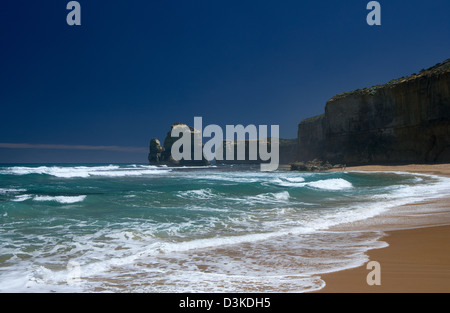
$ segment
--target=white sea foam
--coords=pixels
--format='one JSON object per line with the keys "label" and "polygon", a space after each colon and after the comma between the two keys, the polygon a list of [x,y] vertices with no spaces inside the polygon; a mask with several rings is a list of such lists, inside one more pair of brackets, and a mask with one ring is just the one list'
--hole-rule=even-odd
{"label": "white sea foam", "polygon": [[22,195],[18,195],[11,201],[16,202],[22,202],[32,199],[30,200],[41,202],[55,202],[63,204],[71,204],[85,201],[86,195],[74,196],[49,196],[37,195],[24,194]]}
{"label": "white sea foam", "polygon": [[394,201],[401,202],[402,204],[411,203],[428,199],[438,198],[450,195],[450,178],[434,176],[430,175],[429,178],[433,178],[435,181],[434,183],[430,183],[413,185],[399,185],[393,188],[392,193],[389,197]]}
{"label": "white sea foam", "polygon": [[17,193],[24,192],[28,191],[26,189],[22,189],[6,188],[0,188],[0,194],[8,194],[13,193],[11,194]]}
{"label": "white sea foam", "polygon": [[13,199],[12,200],[12,201],[17,202],[22,202],[28,200],[32,198],[32,195],[25,194],[23,195],[18,195]]}
{"label": "white sea foam", "polygon": [[271,182],[279,186],[286,187],[304,187],[308,184],[304,183],[304,178],[303,180],[293,181],[284,180],[279,178],[276,178]]}
{"label": "white sea foam", "polygon": [[303,182],[306,180],[302,177],[286,177],[285,179],[290,182],[296,183]]}
{"label": "white sea foam", "polygon": [[[309,236],[304,238],[298,235],[312,234],[311,229],[298,228],[278,232],[191,240],[176,243],[166,242],[158,242],[136,245],[134,250],[116,250],[116,257],[104,257],[111,254],[112,250],[108,249],[103,252],[98,247],[91,247],[98,252],[98,261],[86,263],[79,259],[81,266],[81,274],[89,281],[83,281],[85,288],[90,288],[88,283],[100,284],[102,288],[109,288],[107,284],[103,286],[101,277],[111,278],[111,269],[121,277],[121,284],[130,288],[141,285],[145,291],[222,291],[227,292],[262,288],[274,293],[284,287],[288,291],[302,292],[322,288],[324,283],[315,275],[333,270],[361,265],[366,259],[364,252],[368,246],[383,245],[376,241],[378,237],[354,239],[355,243],[349,246],[348,238],[337,238],[344,235],[330,234],[328,240]],[[44,267],[34,269],[33,281],[38,285],[46,284],[53,287],[66,278],[66,272],[56,272]],[[116,239],[122,243],[136,242],[135,234],[126,231],[107,236]],[[333,259],[321,256],[324,250],[338,247],[339,255],[334,254]],[[207,272],[199,271],[197,266],[198,262],[213,270]],[[159,285],[153,290],[152,280],[165,280],[164,285]],[[304,248],[309,250],[308,256],[301,255]],[[317,248],[317,254],[313,260],[311,255]],[[287,252],[291,251],[280,260],[279,255]],[[239,258],[233,257],[231,252],[239,254]],[[124,251],[133,252],[128,254],[119,255]],[[127,275],[128,270],[133,270],[131,276]],[[142,284],[136,283],[142,279]],[[303,264],[299,268],[296,264]]]}
{"label": "white sea foam", "polygon": [[272,193],[267,193],[258,195],[253,197],[249,197],[248,199],[266,201],[280,201],[284,202],[289,200],[290,199],[290,195],[288,191],[282,191],[284,192]]}
{"label": "white sea foam", "polygon": [[312,187],[320,189],[331,190],[340,190],[353,188],[353,185],[349,182],[341,178],[336,178],[338,179],[330,179],[322,180],[311,182],[306,183],[306,185]]}
{"label": "white sea foam", "polygon": [[315,181],[305,182],[305,179],[303,177],[299,177],[293,178],[288,177],[284,178],[275,178],[272,182],[277,185],[285,187],[296,187],[300,188],[305,187],[310,187],[325,190],[336,191],[353,188],[352,184],[346,180],[341,178],[333,178]]}
{"label": "white sea foam", "polygon": [[46,201],[57,202],[63,204],[71,204],[85,201],[86,195],[81,195],[79,196],[36,196],[32,199],[35,201]]}
{"label": "white sea foam", "polygon": [[172,170],[168,169],[169,168],[162,169],[156,166],[130,166],[122,167],[115,165],[110,165],[106,166],[83,166],[67,167],[55,166],[49,167],[45,166],[35,167],[22,167],[24,166],[8,167],[0,170],[0,174],[15,175],[43,174],[63,178],[84,178],[96,176],[112,177],[133,176],[160,174],[166,173]]}
{"label": "white sea foam", "polygon": [[184,191],[178,192],[177,196],[182,198],[199,199],[210,199],[214,197],[215,196],[211,189],[207,188],[206,189],[194,190]]}

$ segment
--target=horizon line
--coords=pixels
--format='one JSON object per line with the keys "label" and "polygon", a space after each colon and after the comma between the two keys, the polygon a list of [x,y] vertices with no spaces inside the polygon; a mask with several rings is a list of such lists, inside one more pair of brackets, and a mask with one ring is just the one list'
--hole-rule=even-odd
{"label": "horizon line", "polygon": [[132,152],[148,152],[148,148],[140,147],[129,147],[115,146],[111,146],[79,145],[72,145],[50,144],[40,144],[18,143],[0,143],[0,148],[9,149],[45,149],[68,150],[90,150],[109,151]]}

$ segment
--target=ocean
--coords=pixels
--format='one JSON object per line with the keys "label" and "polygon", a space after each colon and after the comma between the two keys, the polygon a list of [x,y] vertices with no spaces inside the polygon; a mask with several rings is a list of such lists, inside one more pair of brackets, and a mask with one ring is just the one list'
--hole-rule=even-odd
{"label": "ocean", "polygon": [[449,194],[450,178],[397,172],[393,173],[333,172],[308,173],[287,171],[261,172],[259,166],[239,165],[176,168],[138,164],[41,164],[37,165],[0,165],[0,292],[304,292],[321,289],[324,285],[321,274],[362,265],[368,261],[365,251],[386,246],[380,231],[331,231],[332,226],[367,219],[400,205]]}

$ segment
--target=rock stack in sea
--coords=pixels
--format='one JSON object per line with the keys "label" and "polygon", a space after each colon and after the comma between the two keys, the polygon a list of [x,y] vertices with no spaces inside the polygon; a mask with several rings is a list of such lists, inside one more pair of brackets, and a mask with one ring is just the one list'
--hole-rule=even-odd
{"label": "rock stack in sea", "polygon": [[[209,161],[205,157],[203,153],[202,154],[201,160],[194,160],[194,146],[197,142],[194,137],[198,131],[194,129],[194,128],[182,123],[174,123],[168,132],[164,141],[164,145],[162,147],[160,141],[156,138],[151,139],[149,149],[148,160],[150,164],[155,165],[187,166],[204,166],[209,165]],[[191,138],[191,152],[192,160],[186,160],[182,159],[178,161],[174,159],[171,153],[172,147],[175,141],[179,140],[179,137],[172,137],[172,130],[175,128],[180,128],[180,132],[184,129],[189,129],[190,134]],[[200,143],[203,148],[203,144],[200,141]]]}

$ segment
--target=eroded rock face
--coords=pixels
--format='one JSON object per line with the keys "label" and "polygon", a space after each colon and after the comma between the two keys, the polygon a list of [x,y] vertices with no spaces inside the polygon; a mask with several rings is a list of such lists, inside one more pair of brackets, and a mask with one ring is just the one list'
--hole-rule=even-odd
{"label": "eroded rock face", "polygon": [[[150,164],[155,165],[189,166],[204,166],[209,165],[209,160],[208,162],[203,153],[200,160],[194,160],[194,148],[196,144],[201,145],[200,150],[203,145],[200,137],[200,140],[194,140],[194,136],[200,131],[181,123],[174,123],[171,127],[165,138],[163,147],[158,139],[154,138],[150,141],[150,150],[148,158]],[[191,159],[187,160],[186,159],[176,160],[172,155],[172,145],[181,137],[172,137],[172,130],[180,131],[187,130],[191,137]]]}
{"label": "eroded rock face", "polygon": [[[157,138],[153,138],[150,143],[148,158],[151,165],[174,165],[187,166],[185,165],[198,166],[209,165],[210,163],[207,159],[203,151],[204,145],[201,137],[202,135],[200,131],[181,123],[174,123],[165,138],[163,146]],[[213,160],[218,164],[255,164],[268,163],[272,160],[261,161],[259,149],[261,141],[267,143],[269,152],[272,152],[271,141],[266,138],[255,140],[243,140],[244,154],[244,159],[240,160],[237,155],[238,151],[237,142],[228,142],[224,140],[221,149],[215,152],[223,157]],[[172,147],[181,137],[172,137],[172,131],[176,134],[185,131],[190,134],[191,148],[191,160],[182,159],[178,161],[172,156]],[[279,139],[279,161],[283,164],[288,164],[295,161],[297,150],[297,141],[294,139]],[[195,149],[202,152],[199,160],[195,160]],[[227,150],[232,149],[230,160],[227,160]],[[255,157],[250,157],[250,148],[252,145]]]}
{"label": "eroded rock face", "polygon": [[450,59],[418,74],[392,81],[387,84],[341,94],[334,97],[327,102],[324,115],[302,121],[299,125],[298,142],[298,159],[307,161],[317,158],[335,163],[358,164],[374,164],[419,163],[450,162]]}
{"label": "eroded rock face", "polygon": [[324,162],[320,160],[314,159],[314,160],[306,162],[296,162],[291,164],[291,170],[294,171],[303,171],[312,172],[321,171],[325,171],[329,170],[333,168],[343,168],[343,165],[336,165],[334,166],[327,162]]}
{"label": "eroded rock face", "polygon": [[164,148],[162,147],[160,141],[156,138],[152,138],[154,139],[151,139],[149,147],[150,153],[149,151],[148,159],[150,163],[159,163],[161,160],[162,162],[162,153],[164,152]]}

